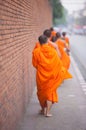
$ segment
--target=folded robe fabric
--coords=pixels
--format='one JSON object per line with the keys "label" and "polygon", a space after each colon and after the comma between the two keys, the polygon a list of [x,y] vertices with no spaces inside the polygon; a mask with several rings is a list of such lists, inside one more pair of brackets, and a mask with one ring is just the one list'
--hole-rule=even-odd
{"label": "folded robe fabric", "polygon": [[64,37],[64,40],[66,41],[67,47],[69,44],[69,38],[68,37]]}
{"label": "folded robe fabric", "polygon": [[72,75],[64,68],[60,59],[55,49],[50,46],[47,44],[43,44],[43,45],[39,47],[34,49],[33,52],[32,63],[33,65],[36,69],[36,77],[37,89],[37,93],[39,101],[41,106],[45,106],[46,99],[47,100],[52,101],[54,104],[54,102],[58,102],[58,95],[56,93],[56,89],[60,86],[61,82],[65,79],[72,78]]}
{"label": "folded robe fabric", "polygon": [[57,44],[61,54],[61,58],[63,65],[66,69],[69,69],[70,65],[70,58],[66,52],[64,50],[65,46],[64,45],[64,41],[60,39],[59,38],[56,42],[56,44]]}
{"label": "folded robe fabric", "polygon": [[34,48],[35,49],[39,47],[40,47],[40,43],[38,42],[36,42],[36,44]]}

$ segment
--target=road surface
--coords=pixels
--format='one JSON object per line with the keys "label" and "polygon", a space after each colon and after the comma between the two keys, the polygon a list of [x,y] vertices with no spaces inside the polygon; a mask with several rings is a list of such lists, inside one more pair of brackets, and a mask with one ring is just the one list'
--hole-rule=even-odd
{"label": "road surface", "polygon": [[73,57],[78,65],[79,68],[85,80],[86,80],[86,36],[80,35],[72,35],[70,38],[71,52],[71,53],[73,56]]}

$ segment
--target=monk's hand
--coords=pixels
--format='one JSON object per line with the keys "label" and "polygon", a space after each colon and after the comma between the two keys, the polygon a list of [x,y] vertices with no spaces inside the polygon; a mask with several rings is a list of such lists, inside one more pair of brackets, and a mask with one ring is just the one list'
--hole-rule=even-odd
{"label": "monk's hand", "polygon": [[71,49],[67,48],[67,51],[70,52],[70,50]]}

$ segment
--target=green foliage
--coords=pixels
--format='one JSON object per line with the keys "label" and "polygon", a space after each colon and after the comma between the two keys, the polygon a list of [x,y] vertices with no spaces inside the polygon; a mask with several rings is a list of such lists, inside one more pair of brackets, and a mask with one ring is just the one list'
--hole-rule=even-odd
{"label": "green foliage", "polygon": [[61,24],[66,24],[66,21],[67,11],[62,5],[60,1],[61,0],[49,0],[51,4],[53,12],[53,23],[54,25]]}
{"label": "green foliage", "polygon": [[62,17],[62,9],[63,7],[60,1],[61,0],[50,0],[50,2],[52,6],[53,14],[53,18],[56,19],[54,18],[58,18]]}

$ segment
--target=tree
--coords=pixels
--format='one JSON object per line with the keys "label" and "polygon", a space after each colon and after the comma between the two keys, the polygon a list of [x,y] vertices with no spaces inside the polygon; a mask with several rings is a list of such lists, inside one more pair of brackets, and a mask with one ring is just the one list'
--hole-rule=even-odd
{"label": "tree", "polygon": [[61,18],[63,15],[63,7],[60,1],[61,0],[49,0],[51,4],[53,12],[53,22],[55,25],[55,21],[57,18]]}
{"label": "tree", "polygon": [[67,22],[68,12],[63,6],[62,9],[62,16],[59,18],[55,18],[55,20],[54,24],[57,24],[55,25],[60,24],[67,25]]}

